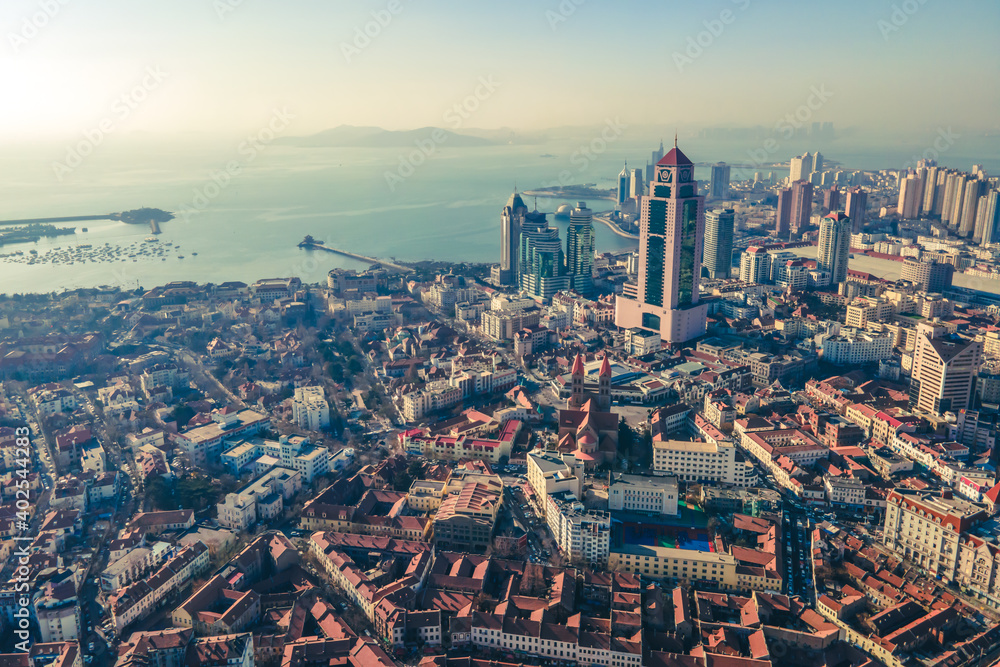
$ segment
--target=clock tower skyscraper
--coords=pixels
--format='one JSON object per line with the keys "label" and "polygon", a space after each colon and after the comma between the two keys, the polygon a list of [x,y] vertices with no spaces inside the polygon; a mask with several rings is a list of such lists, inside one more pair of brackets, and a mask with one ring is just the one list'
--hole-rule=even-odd
{"label": "clock tower skyscraper", "polygon": [[662,340],[672,343],[681,343],[703,335],[706,330],[708,305],[699,303],[699,287],[704,238],[704,197],[698,195],[698,183],[694,179],[694,164],[678,148],[676,144],[654,167],[653,179],[641,205],[638,281],[624,286],[623,294],[616,298],[616,325],[625,328],[638,327],[660,333]]}

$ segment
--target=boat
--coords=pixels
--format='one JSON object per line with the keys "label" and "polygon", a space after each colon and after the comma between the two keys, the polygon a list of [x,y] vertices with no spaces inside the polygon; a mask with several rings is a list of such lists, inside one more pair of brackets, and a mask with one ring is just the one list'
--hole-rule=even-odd
{"label": "boat", "polygon": [[191,252],[192,256],[196,256],[199,254],[196,252]]}
{"label": "boat", "polygon": [[178,255],[177,259],[184,259],[184,256],[182,255]]}

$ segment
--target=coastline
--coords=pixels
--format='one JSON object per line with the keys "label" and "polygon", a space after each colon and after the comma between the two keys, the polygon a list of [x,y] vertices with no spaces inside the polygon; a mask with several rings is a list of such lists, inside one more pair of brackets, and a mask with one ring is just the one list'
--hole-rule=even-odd
{"label": "coastline", "polygon": [[606,216],[598,215],[594,215],[593,219],[601,222],[608,226],[615,234],[624,238],[632,239],[638,241],[640,237],[638,235],[629,233],[622,230]]}

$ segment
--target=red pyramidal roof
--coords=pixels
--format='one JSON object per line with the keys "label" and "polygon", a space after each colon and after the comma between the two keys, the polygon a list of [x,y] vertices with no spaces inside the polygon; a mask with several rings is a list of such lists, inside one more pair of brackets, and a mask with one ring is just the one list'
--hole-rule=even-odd
{"label": "red pyramidal roof", "polygon": [[611,376],[611,370],[609,360],[605,354],[600,370],[600,376]]}
{"label": "red pyramidal roof", "polygon": [[688,158],[675,146],[662,158],[658,161],[658,165],[672,166],[687,165],[693,165],[692,161]]}
{"label": "red pyramidal roof", "polygon": [[583,359],[581,355],[578,354],[575,358],[571,373],[574,375],[583,375],[584,373]]}

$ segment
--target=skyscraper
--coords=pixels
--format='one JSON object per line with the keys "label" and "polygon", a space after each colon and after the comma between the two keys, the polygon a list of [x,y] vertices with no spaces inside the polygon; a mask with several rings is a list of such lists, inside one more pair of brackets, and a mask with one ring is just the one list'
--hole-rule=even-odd
{"label": "skyscraper", "polygon": [[823,172],[823,163],[824,159],[821,153],[820,154],[817,150],[814,154],[812,164],[812,172]]}
{"label": "skyscraper", "polygon": [[643,171],[638,168],[633,168],[631,173],[630,194],[633,197],[640,197],[645,194],[643,184]]}
{"label": "skyscraper", "polygon": [[852,224],[852,233],[856,234],[862,232],[867,219],[867,192],[859,186],[850,189],[846,195],[845,211]]}
{"label": "skyscraper", "polygon": [[723,279],[731,277],[733,240],[735,218],[735,213],[733,209],[714,209],[705,213],[705,228],[703,265],[712,279]]}
{"label": "skyscraper", "polygon": [[617,202],[620,207],[630,196],[630,181],[631,177],[626,161],[624,166],[618,177],[618,185]]}
{"label": "skyscraper", "polygon": [[831,284],[837,284],[846,280],[850,248],[851,223],[848,217],[842,212],[832,212],[823,218],[820,224],[819,240],[817,258],[817,269],[831,273]]}
{"label": "skyscraper", "polygon": [[789,240],[792,205],[792,190],[789,188],[783,188],[778,191],[778,199],[776,209],[776,234],[779,239],[784,240]]}
{"label": "skyscraper", "polygon": [[595,246],[594,242],[593,215],[591,209],[587,208],[585,202],[578,202],[577,207],[573,209],[570,215],[570,222],[567,233],[566,273],[569,278],[571,288],[575,290],[582,296],[589,297],[593,295],[593,267]]}
{"label": "skyscraper", "polygon": [[651,151],[651,161],[646,166],[645,183],[650,184],[653,182],[655,173],[655,165],[664,157],[664,148],[662,140],[661,141],[658,150]]}
{"label": "skyscraper", "polygon": [[527,225],[522,229],[519,259],[519,287],[535,298],[547,301],[557,292],[570,288],[570,282],[565,270],[564,256],[557,228],[549,227],[543,216],[539,224]]}
{"label": "skyscraper", "polygon": [[501,254],[499,279],[501,284],[508,285],[516,283],[518,278],[518,255],[520,251],[520,235],[522,224],[528,210],[521,197],[517,192],[516,189],[509,199],[501,214]]}
{"label": "skyscraper", "polygon": [[793,230],[795,232],[809,225],[812,211],[813,195],[813,186],[811,182],[803,180],[792,182],[791,187],[792,194],[790,223]]}
{"label": "skyscraper", "polygon": [[699,304],[699,284],[704,232],[704,197],[698,195],[698,183],[693,179],[694,165],[678,148],[675,140],[674,148],[655,165],[654,179],[649,185],[649,194],[642,199],[640,225],[638,283],[625,285],[625,292],[616,299],[616,325],[625,328],[639,327],[659,332],[662,339],[674,343],[686,342],[706,332],[707,304]]}
{"label": "skyscraper", "polygon": [[711,172],[709,194],[709,198],[724,199],[729,196],[730,174],[730,166],[723,162],[712,165]]}

